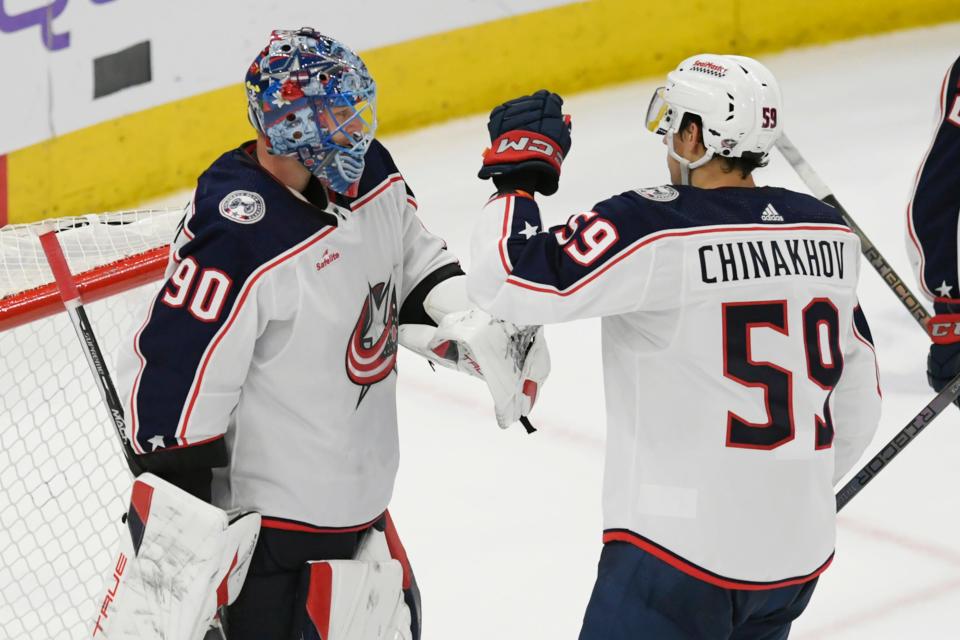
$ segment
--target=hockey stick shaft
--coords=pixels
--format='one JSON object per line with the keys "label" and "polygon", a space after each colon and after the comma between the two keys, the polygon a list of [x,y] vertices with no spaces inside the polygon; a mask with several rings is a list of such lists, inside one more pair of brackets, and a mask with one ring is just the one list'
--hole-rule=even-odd
{"label": "hockey stick shaft", "polygon": [[836,493],[836,508],[838,512],[855,496],[908,445],[947,407],[955,401],[960,394],[960,374],[952,380],[889,442],[849,481]]}
{"label": "hockey stick shaft", "polygon": [[[919,300],[837,199],[829,188],[786,135],[782,134],[775,145],[816,197],[839,212],[844,221],[859,238],[863,255],[925,332],[929,332],[928,323],[931,317]],[[960,374],[952,380],[885,446],[849,481],[836,494],[836,507],[838,512],[855,496],[938,415],[960,396]]]}
{"label": "hockey stick shaft", "polygon": [[41,245],[53,275],[62,300],[79,339],[105,405],[109,413],[128,465],[136,475],[144,470],[137,459],[131,443],[127,437],[123,409],[97,340],[80,298],[55,231],[49,231],[40,236]]}
{"label": "hockey stick shaft", "polygon": [[[83,348],[88,363],[96,381],[99,391],[113,423],[125,458],[130,469],[136,477],[146,470],[136,456],[131,443],[127,437],[123,409],[97,340],[82,303],[55,231],[50,231],[41,235],[39,239],[62,300]],[[226,605],[219,608],[220,618],[208,631],[205,637],[214,640],[226,640],[226,630],[222,622],[226,616]]]}
{"label": "hockey stick shaft", "polygon": [[816,173],[785,134],[782,134],[776,143],[777,148],[816,197],[838,211],[846,223],[860,240],[863,255],[926,333],[930,315],[919,300],[836,198],[830,189]]}

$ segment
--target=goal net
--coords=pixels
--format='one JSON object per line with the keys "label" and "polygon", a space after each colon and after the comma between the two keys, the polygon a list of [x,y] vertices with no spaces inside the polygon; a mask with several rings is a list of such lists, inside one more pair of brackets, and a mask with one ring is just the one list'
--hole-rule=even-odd
{"label": "goal net", "polygon": [[112,369],[118,344],[127,339],[137,311],[157,289],[182,210],[130,211],[82,216],[0,228],[0,503],[0,639],[87,638],[92,631],[114,555],[131,479],[117,437],[72,325],[65,312],[37,236],[43,231],[55,230],[108,365]]}

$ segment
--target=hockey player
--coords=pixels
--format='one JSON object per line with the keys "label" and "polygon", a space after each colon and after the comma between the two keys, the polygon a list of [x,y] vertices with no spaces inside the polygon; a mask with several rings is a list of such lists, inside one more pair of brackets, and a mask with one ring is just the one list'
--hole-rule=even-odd
{"label": "hockey player", "polygon": [[917,174],[913,196],[907,208],[907,250],[922,290],[933,301],[936,314],[929,328],[933,340],[928,357],[928,381],[937,392],[960,373],[960,277],[958,246],[960,206],[960,181],[957,169],[960,164],[960,57],[947,71],[940,88],[936,131],[934,138]]}
{"label": "hockey player", "polygon": [[856,299],[859,241],[834,210],[808,195],[755,185],[751,171],[763,165],[783,125],[780,91],[772,73],[753,59],[704,53],[683,61],[654,95],[646,121],[651,130],[663,135],[672,184],[626,191],[571,216],[565,225],[544,230],[534,193],[553,194],[571,139],[559,96],[543,91],[507,102],[492,111],[488,127],[492,143],[478,175],[493,179],[498,192],[485,208],[473,234],[468,289],[472,300],[495,316],[517,323],[547,323],[602,316],[602,342],[608,430],[603,498],[604,542],[597,579],[579,637],[583,640],[777,639],[787,637],[792,622],[806,607],[817,579],[833,559],[835,535],[834,485],[854,465],[875,432],[881,399],[869,329]]}
{"label": "hockey player", "polygon": [[417,586],[387,509],[398,468],[395,364],[400,343],[448,365],[483,375],[494,397],[498,421],[505,426],[529,410],[549,365],[537,328],[519,329],[469,309],[462,270],[440,239],[427,232],[416,215],[417,201],[384,146],[376,138],[376,87],[361,59],[343,44],[310,29],[275,31],[246,74],[249,116],[258,138],[224,154],[202,175],[171,250],[166,283],[144,311],[143,320],[120,359],[120,388],[138,467],[121,551],[93,634],[100,638],[197,640],[218,615],[230,640],[419,638],[420,610]]}

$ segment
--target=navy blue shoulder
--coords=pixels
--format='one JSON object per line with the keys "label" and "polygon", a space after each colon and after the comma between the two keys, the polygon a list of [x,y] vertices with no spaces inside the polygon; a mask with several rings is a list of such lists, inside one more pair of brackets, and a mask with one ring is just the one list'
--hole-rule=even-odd
{"label": "navy blue shoulder", "polygon": [[[374,139],[364,157],[365,165],[358,188],[358,193],[355,199],[360,200],[383,185],[384,182],[393,177],[402,177],[390,153],[380,141]],[[413,193],[407,184],[406,189],[408,194],[413,198]]]}
{"label": "navy blue shoulder", "polygon": [[710,226],[761,224],[765,225],[810,223],[846,225],[837,211],[812,196],[774,187],[704,189],[688,186],[665,185],[632,190],[612,197],[595,205],[594,211],[609,219],[628,223],[633,229],[633,237],[641,237],[662,231]]}
{"label": "navy blue shoulder", "polygon": [[245,245],[253,258],[262,264],[289,249],[324,229],[337,224],[337,217],[298,198],[285,186],[259,165],[251,154],[252,144],[247,143],[223,154],[199,177],[194,199],[194,211],[187,225],[187,233],[194,238],[182,249],[181,254],[190,253],[202,239],[217,238],[219,244]]}

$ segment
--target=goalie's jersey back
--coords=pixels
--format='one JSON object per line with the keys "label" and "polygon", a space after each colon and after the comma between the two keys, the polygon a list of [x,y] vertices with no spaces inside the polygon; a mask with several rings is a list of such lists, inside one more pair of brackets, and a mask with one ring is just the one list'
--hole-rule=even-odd
{"label": "goalie's jersey back", "polygon": [[468,285],[472,299],[494,315],[526,325],[602,316],[602,342],[608,431],[604,491],[604,540],[633,543],[699,579],[730,588],[768,588],[812,579],[830,564],[834,547],[834,483],[853,466],[874,433],[879,416],[879,384],[869,330],[856,297],[860,248],[858,239],[831,208],[808,196],[776,188],[704,188],[663,186],[622,193],[570,218],[566,225],[543,231],[537,204],[529,197],[507,196],[490,201],[474,234]]}

